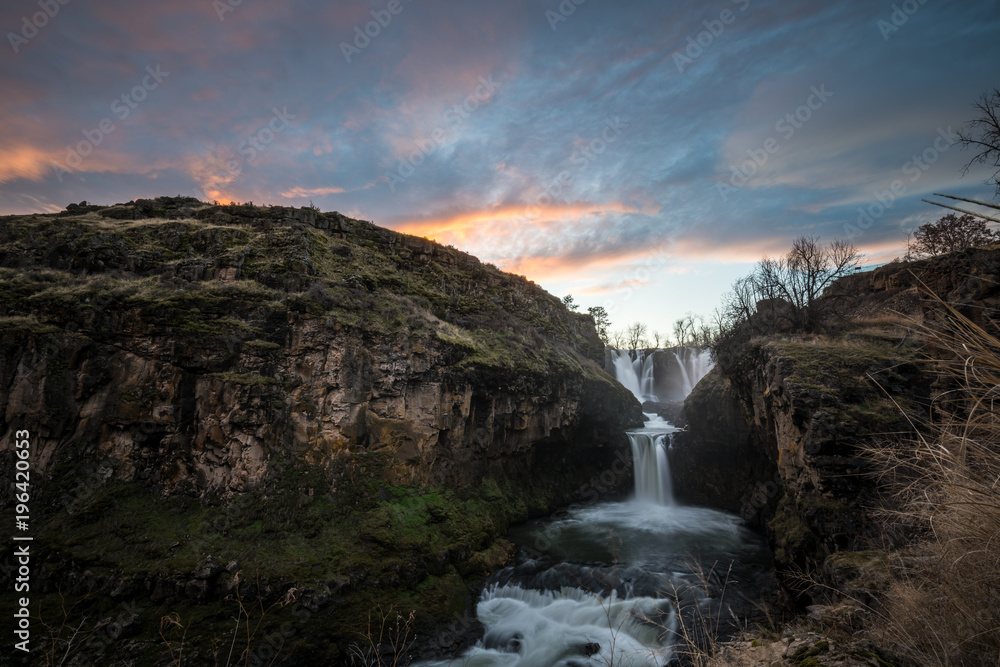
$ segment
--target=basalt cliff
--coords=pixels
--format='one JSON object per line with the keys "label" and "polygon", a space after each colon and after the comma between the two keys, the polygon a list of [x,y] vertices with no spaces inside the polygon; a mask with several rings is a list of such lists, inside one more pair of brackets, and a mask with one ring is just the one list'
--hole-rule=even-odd
{"label": "basalt cliff", "polygon": [[874,518],[887,493],[866,450],[869,445],[914,435],[916,426],[931,419],[952,386],[943,383],[934,361],[936,351],[927,347],[919,326],[932,325],[942,314],[940,298],[974,322],[984,324],[995,317],[1000,303],[1000,247],[966,250],[916,262],[896,262],[836,281],[822,297],[832,316],[827,332],[808,335],[761,329],[720,355],[718,364],[684,402],[688,429],[677,437],[670,457],[677,493],[690,501],[734,511],[768,535],[787,594],[786,604],[800,608],[839,597],[866,600],[884,586],[892,546],[903,543]]}
{"label": "basalt cliff", "polygon": [[[0,476],[14,479],[14,431],[31,433],[32,602],[39,636],[53,628],[48,646],[95,665],[130,659],[147,665],[174,664],[168,647],[206,665],[232,639],[249,664],[343,661],[373,626],[411,612],[421,645],[440,651],[475,629],[468,607],[481,577],[510,557],[506,525],[615,488],[601,474],[628,449],[623,429],[641,424],[639,403],[601,368],[604,351],[590,318],[570,311],[538,286],[449,247],[315,209],[206,204],[179,196],[110,206],[74,205],[56,215],[10,216],[0,221]],[[3,599],[13,597],[12,547],[3,547]]]}

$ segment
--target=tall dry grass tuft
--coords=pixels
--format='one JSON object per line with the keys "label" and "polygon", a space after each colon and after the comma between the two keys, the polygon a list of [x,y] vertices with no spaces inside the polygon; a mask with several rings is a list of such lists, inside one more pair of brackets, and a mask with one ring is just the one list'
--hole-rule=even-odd
{"label": "tall dry grass tuft", "polygon": [[386,613],[380,606],[373,612],[369,611],[367,632],[362,633],[362,643],[353,643],[347,648],[352,667],[404,667],[410,664],[411,658],[409,654],[415,642],[415,638],[412,634],[415,620],[415,611],[411,610],[407,616],[390,608]]}
{"label": "tall dry grass tuft", "polygon": [[943,390],[935,401],[935,417],[913,442],[875,447],[869,452],[895,487],[898,506],[888,514],[893,522],[918,538],[891,559],[891,583],[876,623],[882,641],[914,664],[940,666],[1000,665],[1000,339],[939,299],[941,317],[921,327],[940,371],[938,387]]}

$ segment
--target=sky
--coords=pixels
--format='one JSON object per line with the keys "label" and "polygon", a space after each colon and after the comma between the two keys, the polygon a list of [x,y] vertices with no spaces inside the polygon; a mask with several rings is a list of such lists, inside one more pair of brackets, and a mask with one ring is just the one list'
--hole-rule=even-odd
{"label": "sky", "polygon": [[974,117],[973,102],[1000,82],[1000,2],[935,0],[820,2],[761,0],[664,1],[546,0],[467,1],[165,0],[147,3],[118,0],[5,0],[0,11],[0,113],[0,214],[59,211],[71,202],[112,203],[179,193],[211,201],[320,207],[455,246],[587,307],[604,306],[617,329],[637,320],[665,333],[685,313],[709,315],[731,283],[764,255],[781,255],[799,235],[852,239],[874,265],[904,254],[906,232],[947,212],[920,201],[936,192],[993,201],[988,169],[961,170],[972,154],[961,150],[953,133]]}

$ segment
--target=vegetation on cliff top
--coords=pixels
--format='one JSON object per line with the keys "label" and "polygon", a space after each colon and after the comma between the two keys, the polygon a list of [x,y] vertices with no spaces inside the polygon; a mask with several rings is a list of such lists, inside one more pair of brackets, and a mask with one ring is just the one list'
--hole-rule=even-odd
{"label": "vegetation on cliff top", "polygon": [[[375,336],[396,335],[438,339],[454,346],[459,370],[541,374],[590,371],[586,358],[603,364],[603,348],[589,316],[567,311],[558,299],[522,277],[510,275],[457,250],[333,214],[298,209],[205,205],[187,198],[162,198],[112,207],[83,206],[59,215],[7,216],[0,227],[0,291],[8,306],[0,327],[20,326],[9,317],[27,317],[84,328],[97,311],[132,313],[162,336],[190,337],[225,335],[235,343],[266,338],[267,319],[295,312]],[[112,341],[120,332],[109,329],[95,334]],[[137,217],[141,219],[116,219],[106,215]],[[156,219],[173,211],[177,217]]]}

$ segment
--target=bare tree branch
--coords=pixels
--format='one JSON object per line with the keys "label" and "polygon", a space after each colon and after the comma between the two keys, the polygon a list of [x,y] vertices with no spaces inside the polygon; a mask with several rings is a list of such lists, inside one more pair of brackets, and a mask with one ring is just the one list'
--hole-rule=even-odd
{"label": "bare tree branch", "polygon": [[967,129],[956,132],[963,150],[969,148],[978,151],[962,169],[962,175],[967,174],[972,166],[978,163],[996,168],[994,174],[984,182],[995,185],[995,195],[1000,198],[1000,88],[995,88],[991,91],[984,92],[978,101],[973,104],[973,108],[979,113],[978,117],[966,123]]}

